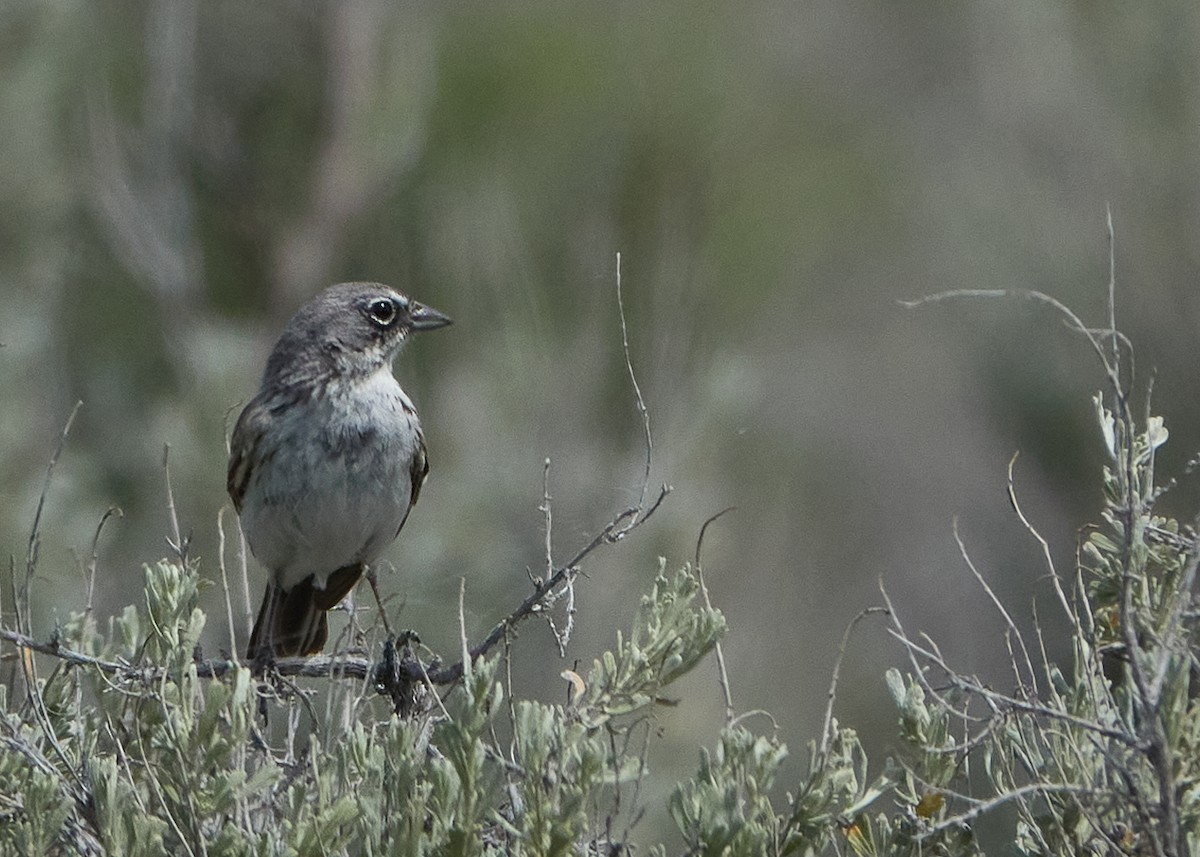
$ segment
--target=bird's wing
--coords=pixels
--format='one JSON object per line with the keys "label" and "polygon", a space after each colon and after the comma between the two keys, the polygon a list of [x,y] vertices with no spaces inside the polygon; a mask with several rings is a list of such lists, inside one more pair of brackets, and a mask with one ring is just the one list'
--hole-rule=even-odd
{"label": "bird's wing", "polygon": [[403,527],[411,510],[416,503],[422,486],[427,478],[429,471],[429,466],[426,446],[422,432],[418,428],[416,436],[416,447],[410,465],[410,485],[411,483],[409,506],[396,530],[397,536]]}
{"label": "bird's wing", "polygon": [[268,420],[267,413],[256,398],[249,403],[239,416],[230,440],[230,453],[227,474],[227,490],[237,512],[241,513],[243,499],[252,476],[253,469],[256,464],[260,466],[266,462],[263,458],[256,459]]}

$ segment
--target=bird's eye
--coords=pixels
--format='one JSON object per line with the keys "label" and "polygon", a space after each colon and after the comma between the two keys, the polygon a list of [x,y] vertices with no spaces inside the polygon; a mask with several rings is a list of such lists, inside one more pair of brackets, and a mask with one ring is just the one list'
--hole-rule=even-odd
{"label": "bird's eye", "polygon": [[368,315],[373,321],[381,326],[389,326],[396,318],[398,312],[396,302],[390,299],[382,298],[371,301],[368,305],[366,309]]}

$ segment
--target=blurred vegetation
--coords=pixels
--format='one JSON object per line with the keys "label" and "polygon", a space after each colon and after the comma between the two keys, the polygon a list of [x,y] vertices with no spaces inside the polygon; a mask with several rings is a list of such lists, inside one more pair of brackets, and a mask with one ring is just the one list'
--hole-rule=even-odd
{"label": "blurred vegetation", "polygon": [[[1200,11],[1187,6],[1128,9],[1073,3],[931,5],[825,0],[815,3],[409,4],[309,2],[95,3],[0,3],[0,346],[0,549],[23,557],[48,455],[73,403],[83,401],[46,507],[33,627],[46,633],[83,604],[82,568],[105,509],[121,507],[100,538],[95,607],[104,616],[139,597],[141,561],[161,553],[167,518],[161,458],[168,443],[178,508],[205,576],[214,570],[229,415],[252,395],[268,348],[289,313],[324,284],[361,277],[392,283],[456,317],[452,330],[414,345],[396,365],[428,432],[433,474],[383,577],[401,622],[440,652],[456,647],[458,578],[466,575],[468,629],[490,628],[540,563],[541,464],[549,455],[559,541],[580,543],[638,490],[641,432],[623,371],[614,297],[615,253],[621,251],[634,358],[655,425],[655,476],[678,490],[619,562],[601,557],[592,574],[609,582],[587,592],[569,662],[612,646],[613,617],[629,614],[658,555],[690,555],[701,521],[735,504],[706,542],[713,599],[731,620],[727,656],[739,706],[792,712],[781,736],[797,746],[816,730],[839,629],[876,596],[880,576],[913,626],[958,643],[987,676],[1005,676],[1003,655],[979,634],[995,620],[971,601],[949,525],[954,515],[1000,596],[1023,600],[1046,583],[1024,573],[1039,556],[1007,509],[1004,467],[1017,449],[1024,504],[1062,564],[1075,554],[1076,531],[1102,501],[1090,463],[1103,453],[1084,397],[1096,370],[1054,322],[1028,308],[992,304],[906,313],[894,301],[949,287],[1038,287],[1099,318],[1107,275],[1103,211],[1116,216],[1121,327],[1141,344],[1141,367],[1159,372],[1155,401],[1176,432],[1159,468],[1178,475],[1200,445],[1193,351],[1199,313],[1196,121]],[[866,629],[846,656],[842,700],[865,736],[884,734],[892,706],[881,672],[898,654],[881,629]],[[656,764],[685,777],[695,735],[718,729],[724,710],[706,675],[682,680],[700,703],[663,716],[667,740]],[[545,628],[517,646],[515,683],[527,694],[555,694],[561,666]],[[214,588],[202,591],[210,649],[230,639]],[[1200,494],[1186,477],[1162,503],[1191,510]],[[1046,631],[1069,654],[1067,624]]]}

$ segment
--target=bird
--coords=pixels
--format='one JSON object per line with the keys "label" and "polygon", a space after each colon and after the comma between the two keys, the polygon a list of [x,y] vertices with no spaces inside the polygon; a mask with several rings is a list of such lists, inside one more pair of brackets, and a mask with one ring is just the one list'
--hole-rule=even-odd
{"label": "bird", "polygon": [[430,471],[425,440],[415,407],[392,373],[392,362],[413,333],[449,326],[450,317],[385,285],[371,282],[350,282],[330,286],[300,308],[287,323],[269,355],[258,392],[242,410],[230,438],[226,486],[252,554],[269,575],[245,655],[253,665],[321,652],[328,638],[327,612],[343,599],[403,527]]}

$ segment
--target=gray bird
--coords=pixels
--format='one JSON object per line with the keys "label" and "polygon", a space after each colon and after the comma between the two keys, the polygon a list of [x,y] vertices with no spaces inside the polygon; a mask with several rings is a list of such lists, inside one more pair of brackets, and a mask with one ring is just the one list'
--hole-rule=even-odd
{"label": "gray bird", "polygon": [[343,283],[326,289],[292,316],[269,356],[259,391],[241,413],[231,438],[227,485],[252,554],[270,574],[246,653],[251,662],[320,652],[328,636],[326,611],[336,606],[401,530],[429,471],[425,443],[415,408],[392,374],[390,365],[411,332],[440,328],[452,322],[448,317],[379,283]]}

